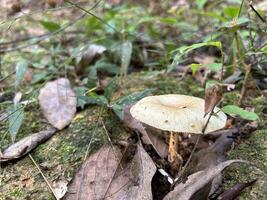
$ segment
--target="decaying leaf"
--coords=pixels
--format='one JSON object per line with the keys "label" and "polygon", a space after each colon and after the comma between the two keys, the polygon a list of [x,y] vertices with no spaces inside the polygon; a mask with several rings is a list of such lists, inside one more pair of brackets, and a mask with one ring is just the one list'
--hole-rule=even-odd
{"label": "decaying leaf", "polygon": [[77,66],[75,66],[75,70],[78,75],[82,75],[85,71],[86,67],[87,67],[91,64],[102,54],[106,51],[106,47],[99,45],[93,44],[83,51],[81,59]]}
{"label": "decaying leaf", "polygon": [[222,90],[220,86],[218,85],[214,85],[208,88],[207,89],[205,95],[205,112],[204,117],[213,110],[216,105],[218,104],[222,97]]}
{"label": "decaying leaf", "polygon": [[69,186],[68,192],[63,199],[67,200],[97,200],[102,199],[115,200],[119,199],[124,200],[133,199],[131,200],[152,199],[151,185],[151,181],[156,169],[154,163],[142,147],[141,145],[138,145],[134,158],[129,161],[129,159],[122,159],[122,155],[119,150],[120,149],[109,147],[103,147],[94,154],[86,161],[78,172]]}
{"label": "decaying leaf", "polygon": [[56,130],[57,129],[52,128],[51,129],[43,131],[36,133],[24,138],[8,147],[8,148],[4,150],[2,154],[0,152],[0,162],[10,161],[11,160],[19,158],[25,155],[35,148],[37,146],[48,139],[55,134]]}
{"label": "decaying leaf", "polygon": [[81,199],[79,200],[88,199],[86,200],[102,199],[106,193],[118,166],[119,166],[122,155],[118,149],[112,149],[112,147],[103,147],[88,158],[86,162],[81,167],[68,187],[68,191],[64,197],[64,199],[68,200]]}
{"label": "decaying leaf", "polygon": [[67,191],[67,187],[68,181],[64,179],[57,179],[59,180],[55,180],[52,185],[54,190],[54,193],[58,199],[60,199],[64,196]]}
{"label": "decaying leaf", "polygon": [[243,190],[248,187],[254,184],[257,180],[256,178],[255,180],[248,182],[242,182],[235,185],[231,188],[222,193],[217,199],[220,200],[232,200],[236,199]]}
{"label": "decaying leaf", "polygon": [[56,80],[51,82],[46,83],[46,84],[40,91],[40,93],[38,97],[39,103],[43,112],[44,115],[49,122],[51,124],[55,127],[60,130],[67,126],[70,123],[74,116],[76,112],[76,108],[77,102],[76,96],[71,87],[69,80],[65,78],[60,78]]}
{"label": "decaying leaf", "polygon": [[200,67],[197,71],[195,75],[195,79],[201,83],[203,86],[206,81],[208,77],[209,72],[208,68],[204,67]]}
{"label": "decaying leaf", "polygon": [[203,187],[208,183],[220,173],[228,166],[234,163],[240,162],[241,163],[248,163],[247,161],[239,160],[230,160],[221,163],[215,166],[202,171],[199,171],[189,176],[187,181],[185,183],[181,183],[176,186],[173,191],[172,191],[165,196],[164,200],[189,200],[194,193],[195,193]]}
{"label": "decaying leaf", "polygon": [[137,120],[132,117],[130,113],[130,111],[131,105],[129,105],[124,107],[124,117],[123,121],[126,126],[131,129],[140,133],[141,133],[142,137],[141,136],[142,141],[146,144],[152,145],[155,150],[161,158],[166,158],[168,154],[168,146],[162,138],[162,134],[160,130],[150,127],[146,127],[146,128]]}

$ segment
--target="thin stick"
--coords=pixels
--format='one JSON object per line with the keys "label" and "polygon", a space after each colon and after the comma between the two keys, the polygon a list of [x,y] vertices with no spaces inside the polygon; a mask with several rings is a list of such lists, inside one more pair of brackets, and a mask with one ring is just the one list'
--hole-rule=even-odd
{"label": "thin stick", "polygon": [[30,153],[28,155],[38,170],[41,175],[45,181],[49,188],[52,192],[54,196],[57,200],[59,200],[59,199],[56,194],[49,182],[45,176],[42,172],[40,168],[33,158]]}
{"label": "thin stick", "polygon": [[[172,185],[173,186],[178,182],[180,182],[184,175],[185,171],[187,168],[192,158],[192,157],[196,150],[198,143],[199,143],[200,135],[198,135],[197,140],[192,151],[191,152],[191,153],[188,159],[181,172],[179,176],[178,174],[178,176],[174,181]],[[214,106],[211,112],[210,113],[210,114],[205,125],[202,130],[202,134],[204,134],[208,124],[212,115],[213,115],[213,111],[215,107],[216,106]]]}
{"label": "thin stick", "polygon": [[[84,9],[84,8],[77,4],[72,2],[73,1],[65,0],[64,1],[72,5],[85,12],[85,13],[90,15],[94,17],[98,20],[100,21],[107,26],[113,30],[118,33],[120,33],[120,32],[116,30],[117,29],[106,22],[101,18],[97,16],[91,12],[89,11],[92,9],[88,10]],[[98,4],[101,0],[97,3],[98,6]]]}
{"label": "thin stick", "polygon": [[[100,120],[104,129],[105,133],[112,148],[114,154],[118,161],[120,161],[120,160],[117,155],[113,144],[112,143],[111,138],[109,136],[108,132],[104,123],[101,117]],[[123,169],[122,165],[120,164],[121,169]]]}
{"label": "thin stick", "polygon": [[238,19],[240,17],[243,6],[244,2],[244,0],[242,0],[241,4],[239,8],[239,11],[237,17]]}
{"label": "thin stick", "polygon": [[27,44],[19,46],[12,48],[4,48],[0,49],[0,53],[16,51],[33,45],[37,44],[46,39],[50,37],[60,33],[66,29],[73,25],[81,19],[86,16],[86,14],[82,14],[82,15],[78,17],[61,28],[56,31],[40,36],[38,40],[29,44]]}
{"label": "thin stick", "polygon": [[266,21],[257,11],[253,6],[252,4],[252,0],[249,4],[250,7],[260,19],[262,22],[266,23]]}
{"label": "thin stick", "polygon": [[242,104],[242,100],[243,100],[245,95],[248,81],[250,72],[251,71],[251,67],[250,65],[246,65],[246,71],[244,80],[241,91],[239,100],[238,101],[238,105],[241,105]]}

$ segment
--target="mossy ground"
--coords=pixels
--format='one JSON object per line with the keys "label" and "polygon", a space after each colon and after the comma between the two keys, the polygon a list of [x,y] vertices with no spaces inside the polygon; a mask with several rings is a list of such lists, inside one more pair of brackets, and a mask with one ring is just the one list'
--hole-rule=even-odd
{"label": "mossy ground", "polygon": [[[108,143],[107,134],[112,138],[119,138],[124,137],[129,134],[125,129],[117,117],[108,109],[98,106],[88,106],[83,110],[78,112],[75,118],[69,127],[59,132],[49,140],[35,149],[31,154],[41,169],[43,173],[51,183],[63,179],[69,181],[73,176],[75,172],[89,155],[104,144]],[[256,107],[256,111],[261,117],[260,124],[262,130],[257,131],[252,137],[245,141],[229,153],[229,157],[248,160],[256,164],[258,169],[240,165],[230,168],[226,174],[226,186],[228,187],[243,180],[250,180],[253,178],[260,178],[260,180],[254,188],[245,191],[247,192],[241,197],[244,199],[264,199],[264,191],[266,191],[266,182],[264,182],[264,175],[267,171],[267,160],[266,137],[267,133],[265,125],[266,117],[261,113],[265,100],[262,96],[254,99],[250,104]],[[23,199],[53,199],[51,192],[37,169],[28,156],[25,157],[15,162],[11,162],[1,168],[0,179],[0,199],[14,199],[18,200]],[[169,75],[153,75],[148,72],[129,75],[121,88],[114,94],[112,100],[134,92],[141,91],[147,88],[155,88],[155,94],[159,94],[176,93],[204,97],[204,88],[197,82],[190,78],[180,81],[176,78]],[[17,136],[17,140],[21,138],[43,129],[48,125],[44,121],[37,103],[33,103],[30,107],[27,108],[24,122]],[[5,133],[7,129],[7,125],[3,125],[0,130],[1,138],[1,147],[4,148],[11,143],[9,135]],[[239,93],[228,93],[226,99],[228,103],[233,101]],[[5,106],[0,107],[5,109]],[[105,131],[105,127],[108,132]]]}

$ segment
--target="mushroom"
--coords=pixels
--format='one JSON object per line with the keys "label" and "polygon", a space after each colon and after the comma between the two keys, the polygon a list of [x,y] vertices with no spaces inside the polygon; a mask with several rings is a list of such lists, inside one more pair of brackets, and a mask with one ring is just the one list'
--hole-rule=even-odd
{"label": "mushroom", "polygon": [[177,157],[180,161],[176,164],[178,164],[180,168],[182,164],[182,159],[177,151],[179,143],[178,137],[179,133],[186,133],[203,134],[211,132],[222,128],[225,126],[227,118],[226,116],[219,108],[215,107],[211,116],[207,115],[204,118],[204,105],[205,101],[200,98],[191,96],[172,94],[167,95],[149,96],[142,99],[133,106],[130,111],[131,115],[140,122],[158,129],[170,132],[169,149],[168,159],[171,163],[177,161]]}

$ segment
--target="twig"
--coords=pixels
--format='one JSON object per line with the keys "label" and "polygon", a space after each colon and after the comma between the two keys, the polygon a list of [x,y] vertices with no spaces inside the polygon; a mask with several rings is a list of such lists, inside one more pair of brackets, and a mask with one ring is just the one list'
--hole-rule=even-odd
{"label": "twig", "polygon": [[[100,120],[104,129],[105,133],[112,148],[114,154],[118,161],[120,160],[117,156],[116,152],[115,151],[114,145],[113,145],[110,137],[109,136],[108,132],[104,123],[101,117]],[[120,165],[121,169],[123,169],[122,165]]]}
{"label": "twig", "polygon": [[240,5],[237,17],[238,19],[240,17],[243,6],[244,2],[244,0],[242,0],[241,4]]}
{"label": "twig", "polygon": [[[98,20],[102,22],[104,24],[116,32],[120,34],[121,33],[117,30],[115,30],[117,29],[106,22],[101,18],[97,16],[91,12],[89,12],[93,9],[87,10],[77,4],[72,2],[73,1],[65,0],[64,1],[72,5],[85,12],[85,13],[90,15],[94,17]],[[101,0],[97,2],[95,8],[101,1]]]}
{"label": "twig", "polygon": [[49,188],[52,192],[54,196],[57,200],[59,200],[59,199],[56,194],[49,182],[43,173],[38,165],[33,158],[30,153],[28,155],[38,170],[41,175],[45,181]]}
{"label": "twig", "polygon": [[41,41],[46,39],[59,33],[60,33],[66,29],[73,25],[81,19],[86,16],[86,14],[82,14],[82,15],[78,17],[72,21],[71,21],[67,24],[59,29],[53,32],[45,34],[40,36],[38,40],[32,43],[24,45],[19,46],[12,48],[6,48],[0,49],[0,53],[16,51],[33,45],[40,43]]}
{"label": "twig", "polygon": [[[0,75],[0,79],[0,83],[8,78],[12,75],[15,74],[16,71],[14,69],[14,71],[8,74],[7,76],[3,77]],[[1,75],[1,64],[0,65],[0,73]],[[1,63],[1,59],[0,62]]]}
{"label": "twig", "polygon": [[13,22],[24,17],[33,15],[47,12],[52,11],[56,11],[66,9],[74,7],[72,6],[61,6],[63,7],[51,8],[43,10],[37,10],[30,12],[32,13],[27,13],[21,12],[24,14],[13,18],[6,19],[2,21],[0,21],[0,25],[2,25],[8,23],[9,21]]}
{"label": "twig", "polygon": [[0,83],[3,77],[2,74],[2,58],[0,53]]}
{"label": "twig", "polygon": [[249,4],[250,7],[260,19],[262,22],[266,23],[266,21],[257,11],[254,7],[253,8],[252,2],[251,0]]}
{"label": "twig", "polygon": [[239,100],[238,101],[238,105],[241,105],[242,104],[242,100],[243,100],[245,95],[248,81],[250,72],[251,71],[251,67],[250,65],[246,65],[245,63],[246,68],[245,66],[246,71],[244,80],[241,91]]}
{"label": "twig", "polygon": [[[192,158],[194,153],[195,153],[197,146],[199,142],[200,137],[201,135],[198,135],[197,140],[192,151],[191,152],[189,157],[180,174],[174,181],[172,185],[173,186],[178,182],[180,182],[183,178],[185,172]],[[213,115],[213,113],[215,106],[214,106],[210,113],[210,114],[202,130],[202,136],[205,132],[205,131],[212,115]]]}

